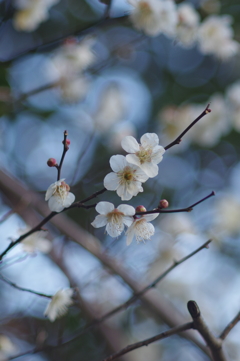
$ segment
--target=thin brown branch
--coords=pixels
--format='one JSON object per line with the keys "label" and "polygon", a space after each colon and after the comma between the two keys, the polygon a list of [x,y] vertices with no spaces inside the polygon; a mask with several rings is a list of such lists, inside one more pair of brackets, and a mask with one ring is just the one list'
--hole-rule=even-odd
{"label": "thin brown branch", "polygon": [[226,338],[229,333],[235,326],[240,320],[240,311],[233,319],[225,328],[221,334],[220,334],[219,338],[223,340]]}
{"label": "thin brown branch", "polygon": [[193,328],[193,322],[189,322],[180,326],[175,327],[167,331],[161,333],[155,336],[139,342],[129,345],[121,350],[111,355],[103,360],[104,361],[111,361],[129,352],[144,346],[148,346],[150,344],[159,340],[164,339],[171,336],[179,333]]}
{"label": "thin brown branch", "polygon": [[47,298],[51,298],[54,296],[44,294],[39,292],[34,291],[30,289],[24,288],[17,285],[4,277],[5,276],[0,275],[0,280],[1,280],[7,284],[15,288],[16,289],[26,292],[27,292],[43,297]]}
{"label": "thin brown branch", "polygon": [[211,111],[211,109],[209,109],[210,104],[208,104],[204,111],[184,130],[176,139],[165,147],[165,150],[167,150],[174,146],[175,145],[180,144],[181,141],[183,137],[196,123],[206,115],[210,113]]}
{"label": "thin brown branch", "polygon": [[211,352],[213,361],[227,361],[222,349],[222,339],[218,338],[217,339],[209,329],[201,315],[200,310],[196,302],[194,301],[189,301],[187,305],[188,306],[188,310],[193,319],[194,327],[201,335],[205,341]]}
{"label": "thin brown branch", "polygon": [[144,212],[138,212],[134,215],[140,215],[156,213],[173,213],[184,212],[188,212],[192,211],[194,207],[203,202],[209,198],[215,195],[215,193],[213,190],[209,195],[203,198],[197,202],[193,204],[188,207],[180,209],[168,210],[164,210],[160,208],[157,208],[153,210]]}

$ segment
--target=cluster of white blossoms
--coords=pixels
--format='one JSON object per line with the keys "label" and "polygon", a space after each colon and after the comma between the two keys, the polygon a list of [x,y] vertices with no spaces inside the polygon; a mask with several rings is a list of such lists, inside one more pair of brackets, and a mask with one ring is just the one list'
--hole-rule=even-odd
{"label": "cluster of white blossoms", "polygon": [[46,192],[45,199],[48,203],[49,209],[53,212],[60,212],[65,208],[69,207],[74,201],[75,200],[75,196],[73,193],[69,192],[70,188],[69,185],[64,182],[65,179],[60,179],[62,180],[57,181],[50,185]]}
{"label": "cluster of white blossoms", "polygon": [[232,20],[232,16],[223,16],[211,15],[206,17],[201,24],[199,14],[190,3],[186,3],[178,5],[172,0],[127,0],[134,8],[130,16],[130,18],[135,28],[142,31],[147,35],[152,36],[163,34],[170,37],[175,40],[184,47],[191,47],[198,43],[199,48],[203,54],[207,54],[214,55],[223,60],[227,60],[236,54],[239,50],[239,43],[233,39],[234,34],[231,26]]}
{"label": "cluster of white blossoms", "polygon": [[[130,154],[125,157],[122,155],[115,155],[110,158],[110,165],[113,171],[104,177],[104,185],[107,190],[116,191],[121,200],[129,200],[140,192],[143,192],[142,184],[150,178],[157,176],[158,172],[158,165],[162,160],[165,149],[159,145],[159,137],[154,133],[146,133],[140,138],[140,145],[135,138],[131,136],[126,136],[121,143],[123,149]],[[147,240],[154,234],[154,227],[149,222],[157,217],[158,213],[135,216],[136,210],[131,206],[123,204],[115,208],[113,204],[108,202],[101,202],[97,204],[96,209],[99,214],[91,224],[96,228],[106,226],[107,233],[112,237],[118,237],[123,231],[125,226],[129,227],[126,233],[127,237],[127,246],[131,243],[135,235],[137,242]],[[146,212],[145,207],[141,206],[136,208],[137,212]]]}
{"label": "cluster of white blossoms", "polygon": [[80,42],[77,42],[74,38],[68,39],[65,42],[52,56],[50,66],[54,68],[56,73],[56,82],[60,89],[62,98],[66,101],[71,102],[76,102],[86,95],[89,87],[89,82],[87,77],[85,73],[86,69],[94,63],[96,59],[95,55],[92,49],[95,42],[93,38],[89,36],[84,39]]}
{"label": "cluster of white blossoms", "polygon": [[127,226],[128,228],[126,232],[127,239],[126,241],[127,245],[130,245],[135,235],[137,242],[148,240],[150,240],[150,237],[155,234],[155,229],[153,225],[149,222],[155,219],[159,214],[159,213],[148,214],[139,216],[135,216],[136,211],[141,212],[145,212],[146,208],[142,206],[138,206],[136,210],[131,206],[124,204],[120,205],[116,208],[112,203],[102,201],[97,204],[96,209],[99,214],[91,224],[96,228],[106,226],[106,232],[112,237],[117,237],[124,231],[124,227]]}
{"label": "cluster of white blossoms", "polygon": [[48,19],[48,13],[50,8],[54,5],[60,1],[58,0],[15,0],[14,4],[17,10],[16,11],[13,18],[13,24],[16,30],[21,31],[25,31],[29,32],[34,30],[38,27],[40,23]]}
{"label": "cluster of white blossoms", "polygon": [[58,318],[66,314],[68,310],[68,308],[73,302],[72,298],[74,291],[74,290],[70,288],[65,288],[67,289],[62,289],[58,291],[57,292],[52,298],[49,304],[48,304],[44,313],[45,316],[49,318],[51,322],[53,322]]}

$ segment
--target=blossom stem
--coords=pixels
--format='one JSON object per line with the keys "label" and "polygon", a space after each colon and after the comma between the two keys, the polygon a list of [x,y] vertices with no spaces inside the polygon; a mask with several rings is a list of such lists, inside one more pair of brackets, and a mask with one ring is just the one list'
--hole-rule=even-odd
{"label": "blossom stem", "polygon": [[184,130],[174,141],[167,145],[164,149],[167,150],[175,145],[180,144],[181,141],[183,136],[203,117],[211,112],[211,109],[209,109],[210,104],[208,104],[204,111]]}
{"label": "blossom stem", "polygon": [[65,155],[69,148],[66,142],[68,134],[67,130],[64,131],[63,147],[63,151],[62,156],[60,162],[60,163],[57,167],[58,173],[57,177],[57,181],[59,181],[61,176],[61,170],[62,166],[65,156]]}
{"label": "blossom stem", "polygon": [[192,211],[194,207],[203,202],[209,198],[215,195],[215,193],[213,190],[210,194],[197,202],[193,204],[188,207],[179,209],[171,210],[166,210],[160,209],[158,208],[150,211],[142,212],[138,212],[134,215],[142,215],[156,213],[173,213],[184,212],[188,212]]}

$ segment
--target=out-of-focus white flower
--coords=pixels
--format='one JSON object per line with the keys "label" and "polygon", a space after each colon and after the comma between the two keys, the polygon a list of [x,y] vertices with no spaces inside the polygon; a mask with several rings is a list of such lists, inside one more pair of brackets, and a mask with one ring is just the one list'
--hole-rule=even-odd
{"label": "out-of-focus white flower", "polygon": [[240,201],[232,194],[226,194],[220,198],[216,201],[214,222],[215,224],[215,228],[214,233],[218,234],[221,233],[225,236],[228,235],[236,235],[240,233]]}
{"label": "out-of-focus white flower", "polygon": [[134,9],[130,16],[130,20],[131,19],[136,29],[144,31],[147,35],[152,36],[156,36],[162,33],[169,36],[173,36],[175,34],[175,30],[177,22],[177,16],[175,3],[171,0],[128,0],[130,4],[134,7]]}
{"label": "out-of-focus white flower", "polygon": [[136,129],[134,125],[132,123],[128,122],[122,122],[117,124],[112,128],[108,138],[108,145],[111,150],[115,150],[116,151],[121,150],[121,142],[123,138],[130,135],[131,136],[136,136]]}
{"label": "out-of-focus white flower", "polygon": [[[172,105],[166,107],[162,110],[160,112],[158,116],[160,123],[160,139],[168,144],[178,137],[185,128],[194,120],[192,117],[193,116],[190,105],[184,105],[179,107]],[[184,141],[181,145],[181,147],[183,143],[186,147],[191,136],[191,132],[187,132],[184,137]],[[177,149],[180,147],[174,147],[171,149]]]}
{"label": "out-of-focus white flower", "polygon": [[176,30],[176,38],[183,46],[190,47],[195,43],[197,37],[197,33],[199,24],[199,19],[200,19],[199,15],[192,5],[189,3],[183,3],[178,6],[177,10],[178,18],[178,22]]}
{"label": "out-of-focus white flower", "polygon": [[65,208],[69,207],[74,201],[75,200],[75,196],[73,193],[69,192],[70,188],[64,181],[64,179],[62,179],[50,185],[46,193],[45,200],[49,202],[48,203],[49,209],[53,212],[60,212]]}
{"label": "out-of-focus white flower", "polygon": [[[231,127],[230,121],[228,120],[229,114],[228,116],[224,98],[220,94],[216,94],[211,97],[209,101],[211,105],[211,112],[204,117],[191,129],[191,133],[192,141],[202,146],[210,147],[216,145],[221,137],[225,135],[230,131]],[[197,117],[201,113],[204,108],[204,105],[192,105],[191,107],[193,116],[192,114],[193,119]]]}
{"label": "out-of-focus white flower", "polygon": [[15,13],[13,19],[13,24],[16,29],[20,31],[32,31],[36,29],[41,22],[47,20],[49,8],[55,4],[60,0],[15,0],[15,5],[18,10]]}
{"label": "out-of-focus white flower", "polygon": [[107,175],[104,179],[104,186],[107,190],[116,191],[121,200],[130,200],[134,196],[136,196],[139,192],[143,192],[142,183],[147,181],[148,177],[145,172],[142,171],[138,166],[128,163],[126,159],[123,155],[115,155],[110,158],[110,165],[113,171]]}
{"label": "out-of-focus white flower", "polygon": [[229,116],[232,120],[233,125],[236,130],[240,132],[240,81],[238,81],[228,87],[226,94],[226,98],[228,107],[228,112]]}
{"label": "out-of-focus white flower", "polygon": [[158,173],[158,168],[157,164],[161,162],[165,149],[159,145],[159,139],[156,133],[147,133],[142,136],[140,140],[141,144],[139,144],[134,137],[128,136],[123,139],[121,143],[123,149],[127,152],[133,154],[129,154],[125,157],[129,163],[134,164],[140,167],[150,178],[155,177]]}
{"label": "out-of-focus white flower", "polygon": [[16,347],[8,337],[2,334],[0,336],[0,361],[6,361],[10,358],[9,357],[13,356],[17,349]]}
{"label": "out-of-focus white flower", "polygon": [[155,213],[151,214],[147,214],[139,217],[140,218],[135,218],[132,224],[128,229],[126,232],[127,239],[126,241],[127,245],[130,245],[135,235],[137,243],[138,242],[144,241],[146,240],[150,240],[150,237],[154,235],[155,231],[155,230],[154,226],[150,223],[149,223],[157,217],[158,217],[159,213]]}
{"label": "out-of-focus white flower", "polygon": [[135,209],[131,206],[122,204],[115,208],[113,204],[109,202],[99,202],[96,206],[96,210],[100,215],[96,216],[95,220],[91,223],[93,227],[98,228],[106,226],[106,230],[108,234],[112,237],[116,237],[120,235],[124,229],[124,225],[128,226],[128,227],[132,224],[133,220],[133,216],[135,213]]}
{"label": "out-of-focus white flower", "polygon": [[161,217],[159,224],[161,231],[167,233],[175,240],[179,235],[188,233],[189,234],[196,234],[197,232],[195,227],[192,221],[190,216],[187,214],[179,213],[175,213],[177,214],[166,215],[163,217]]}
{"label": "out-of-focus white flower", "polygon": [[124,101],[123,94],[119,87],[115,84],[111,84],[105,89],[104,89],[100,96],[99,105],[93,117],[96,127],[100,132],[104,132],[109,131],[110,128],[124,117],[125,106]]}
{"label": "out-of-focus white flower", "polygon": [[72,80],[70,82],[69,79],[63,78],[57,83],[60,87],[60,89],[61,95],[64,100],[69,103],[74,103],[84,98],[89,88],[89,83],[86,77],[80,76],[79,76],[74,79],[70,79]]}
{"label": "out-of-focus white flower", "polygon": [[50,302],[46,308],[44,315],[48,317],[52,322],[56,320],[56,318],[58,318],[66,314],[68,310],[68,307],[73,303],[72,296],[74,291],[70,288],[66,288],[66,289],[59,290],[52,298]]}
{"label": "out-of-focus white flower", "polygon": [[[25,238],[21,243],[23,250],[28,253],[32,254],[39,250],[40,252],[47,253],[51,250],[52,246],[52,244],[49,240],[45,238],[46,232],[44,231],[38,231]],[[21,235],[27,233],[30,229],[31,228],[27,228],[23,230],[19,230]]]}
{"label": "out-of-focus white flower", "polygon": [[96,58],[92,48],[95,42],[92,37],[87,37],[82,41],[78,43],[73,39],[69,39],[66,43],[53,54],[51,66],[53,65],[56,73],[55,77],[56,77],[55,83],[59,86],[62,93],[62,97],[67,101],[74,102],[81,99],[88,92],[89,82],[84,72],[87,68],[95,62]]}
{"label": "out-of-focus white flower", "polygon": [[198,38],[200,49],[204,54],[211,54],[216,56],[223,60],[227,60],[233,56],[238,52],[239,48],[239,43],[232,39],[234,34],[231,25],[232,21],[232,17],[228,15],[220,16],[213,15],[206,18],[202,23],[199,28],[198,34]]}

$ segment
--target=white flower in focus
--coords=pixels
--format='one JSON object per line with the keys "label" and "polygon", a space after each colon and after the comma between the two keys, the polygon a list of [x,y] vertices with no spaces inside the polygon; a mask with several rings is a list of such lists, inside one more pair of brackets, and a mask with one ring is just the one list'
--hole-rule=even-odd
{"label": "white flower in focus", "polygon": [[200,19],[199,15],[192,5],[188,3],[184,3],[179,5],[177,9],[178,17],[178,23],[176,31],[176,38],[183,46],[190,47],[195,43],[197,37],[197,33],[199,24],[199,19]]}
{"label": "white flower in focus", "polygon": [[233,56],[238,52],[239,48],[239,43],[232,39],[234,34],[231,25],[232,21],[232,17],[228,15],[220,16],[213,15],[206,18],[200,26],[198,33],[198,38],[200,49],[204,54],[211,54],[216,56],[223,60],[226,60]]}
{"label": "white flower in focus", "polygon": [[156,133],[147,133],[142,136],[140,140],[141,144],[138,144],[135,138],[131,136],[127,136],[122,140],[121,144],[123,149],[127,152],[133,154],[129,154],[125,157],[129,163],[134,164],[138,166],[146,173],[148,177],[153,178],[158,174],[158,168],[157,164],[161,162],[165,149],[159,145],[159,139]]}
{"label": "white flower in focus", "polygon": [[16,30],[23,31],[32,31],[36,29],[41,22],[47,20],[49,8],[55,4],[60,0],[15,0],[15,5],[17,9],[14,15],[13,20],[13,24]]}
{"label": "white flower in focus", "polygon": [[177,22],[177,18],[176,9],[175,3],[171,0],[128,0],[130,4],[134,7],[134,9],[130,16],[130,20],[131,19],[136,29],[144,31],[147,35],[152,36],[156,36],[162,33],[169,36],[173,36],[175,34],[175,30]]}
{"label": "white flower in focus", "polygon": [[107,175],[104,179],[104,186],[107,190],[116,191],[121,200],[130,200],[134,196],[136,196],[139,192],[143,192],[142,183],[147,181],[148,177],[138,166],[128,163],[126,159],[123,155],[115,155],[110,158],[110,165],[113,171]]}
{"label": "white flower in focus", "polygon": [[46,193],[45,200],[49,202],[48,203],[49,209],[53,212],[60,212],[65,208],[69,207],[74,201],[75,200],[75,196],[74,194],[69,192],[70,188],[64,181],[64,179],[62,179],[50,185]]}
{"label": "white flower in focus", "polygon": [[106,230],[108,234],[112,237],[116,237],[120,235],[124,229],[124,225],[129,227],[133,221],[133,217],[135,213],[135,209],[131,206],[122,204],[115,208],[113,204],[109,202],[99,202],[96,206],[96,210],[100,215],[96,216],[95,220],[91,223],[93,227],[98,228],[106,226]]}
{"label": "white flower in focus", "polygon": [[[231,129],[231,125],[229,120],[229,116],[227,112],[225,101],[222,95],[218,94],[214,94],[209,100],[210,105],[211,103],[211,112],[205,116],[192,128],[190,132],[192,141],[201,146],[208,147],[214,146],[218,143],[220,138],[228,133]],[[191,106],[192,114],[192,118],[195,119],[203,110],[205,106],[204,104],[200,105],[196,105],[192,104]]]}
{"label": "white flower in focus", "polygon": [[139,217],[140,218],[135,218],[132,224],[128,229],[126,232],[127,239],[126,241],[127,245],[130,245],[135,235],[137,243],[138,242],[144,241],[146,240],[150,240],[150,237],[154,235],[155,231],[155,230],[154,226],[150,223],[149,222],[153,220],[159,216],[159,213],[155,213],[151,214],[147,214]]}
{"label": "white flower in focus", "polygon": [[46,309],[43,316],[47,316],[50,320],[52,322],[56,320],[56,318],[58,318],[66,314],[68,310],[68,307],[73,304],[72,296],[74,291],[70,288],[66,288],[66,289],[59,290],[52,298]]}
{"label": "white flower in focus", "polygon": [[[52,244],[49,240],[45,238],[46,232],[44,231],[37,231],[32,234],[24,239],[21,243],[23,250],[28,253],[32,254],[39,250],[40,252],[47,253],[51,250],[52,246]],[[20,233],[21,235],[26,233],[31,229],[29,228],[24,229],[26,230],[21,230]]]}

